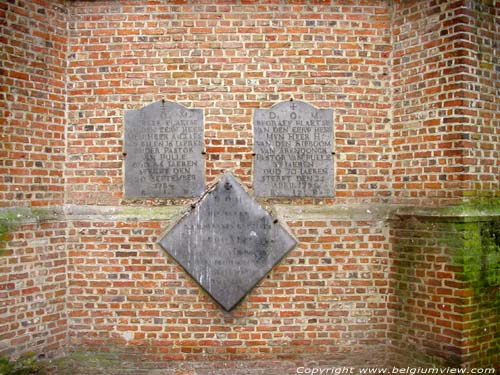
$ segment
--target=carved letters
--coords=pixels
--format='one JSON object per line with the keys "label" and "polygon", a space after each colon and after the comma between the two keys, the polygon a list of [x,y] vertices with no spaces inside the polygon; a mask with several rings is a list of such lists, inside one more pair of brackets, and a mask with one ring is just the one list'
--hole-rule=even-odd
{"label": "carved letters", "polygon": [[204,145],[203,132],[203,111],[199,109],[188,109],[178,104],[170,102],[156,102],[138,110],[133,110],[125,112],[125,198],[198,197],[204,191],[204,158],[202,154]]}
{"label": "carved letters", "polygon": [[[298,101],[281,102],[269,109],[257,109],[254,114],[254,146],[255,150],[254,171],[254,190],[257,197],[331,197],[334,193],[333,184],[334,170],[333,147],[333,111],[329,109],[317,109],[307,103]],[[202,109],[188,109],[178,104],[169,102],[157,102],[138,110],[127,111],[125,115],[125,198],[191,197],[199,196],[204,188],[204,160],[203,153],[204,141],[203,137],[204,127]]]}
{"label": "carved letters", "polygon": [[226,173],[214,187],[210,189],[188,214],[183,217],[161,240],[160,244],[212,297],[216,301],[226,310],[231,310],[274,266],[289,250],[295,246],[296,242],[272,216],[255,201],[248,194],[232,175]]}
{"label": "carved letters", "polygon": [[317,109],[307,103],[291,101],[278,104],[269,109],[257,109],[254,115],[255,152],[254,171],[254,188],[256,196],[263,197],[326,197],[333,196],[333,111],[329,109]]}

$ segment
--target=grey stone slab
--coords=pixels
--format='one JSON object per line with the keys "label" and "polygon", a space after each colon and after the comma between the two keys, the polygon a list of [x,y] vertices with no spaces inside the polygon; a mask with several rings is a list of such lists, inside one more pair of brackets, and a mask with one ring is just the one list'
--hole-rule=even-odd
{"label": "grey stone slab", "polygon": [[259,197],[330,197],[334,195],[334,144],[333,109],[318,109],[307,103],[299,101],[290,101],[276,104],[271,109],[257,109],[254,114],[254,149],[255,153],[254,166],[254,187],[255,195]]}
{"label": "grey stone slab", "polygon": [[204,145],[203,111],[199,109],[189,109],[179,104],[171,102],[159,101],[138,110],[130,110],[125,112],[125,140],[124,144],[125,160],[125,198],[129,199],[138,198],[155,198],[198,197],[205,189],[204,161],[203,149]]}
{"label": "grey stone slab", "polygon": [[262,207],[252,198],[231,174],[225,174],[202,198],[197,204],[172,227],[159,243],[211,297],[227,311],[233,309],[238,303],[296,244],[295,239]]}

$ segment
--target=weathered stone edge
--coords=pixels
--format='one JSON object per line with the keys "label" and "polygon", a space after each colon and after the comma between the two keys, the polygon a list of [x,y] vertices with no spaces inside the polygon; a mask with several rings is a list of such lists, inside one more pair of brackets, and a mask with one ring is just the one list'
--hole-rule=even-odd
{"label": "weathered stone edge", "polygon": [[[347,204],[333,205],[301,205],[267,204],[259,202],[272,214],[281,221],[300,220],[366,220],[370,221],[385,220],[396,220],[411,217],[417,217],[441,221],[466,221],[489,220],[500,216],[500,206],[493,205],[489,206],[455,206],[436,208],[420,208],[391,205],[351,205]],[[23,223],[62,220],[76,220],[85,218],[106,219],[174,220],[190,209],[190,205],[184,204],[182,205],[144,206],[129,205],[125,206],[75,205],[67,205],[47,208],[13,207],[0,208],[0,221],[12,223]]]}

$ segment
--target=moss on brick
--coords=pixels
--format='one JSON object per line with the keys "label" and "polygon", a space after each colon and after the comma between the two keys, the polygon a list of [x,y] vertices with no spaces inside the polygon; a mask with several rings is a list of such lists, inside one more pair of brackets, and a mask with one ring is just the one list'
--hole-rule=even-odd
{"label": "moss on brick", "polygon": [[113,354],[107,351],[98,351],[94,350],[90,351],[84,350],[76,350],[67,356],[53,361],[54,366],[58,373],[75,373],[82,374],[91,373],[95,374],[108,373],[113,373],[112,369],[120,369],[120,362],[117,357],[113,359]]}
{"label": "moss on brick", "polygon": [[466,315],[466,319],[469,323],[469,327],[463,334],[469,342],[481,346],[481,351],[471,355],[470,361],[477,366],[489,366],[500,359],[500,337],[497,333],[499,328],[500,308],[500,217],[486,221],[478,222],[474,227],[470,227],[464,244],[463,261],[463,271],[462,275],[468,289],[472,291],[472,295],[467,301],[467,305],[472,311]]}
{"label": "moss on brick", "polygon": [[394,215],[399,216],[413,216],[421,218],[427,218],[427,221],[444,222],[446,221],[455,223],[460,221],[467,222],[477,221],[483,217],[486,221],[488,217],[500,216],[500,198],[489,196],[484,196],[480,197],[476,197],[461,204],[458,204],[434,208],[429,208],[401,207],[394,212]]}
{"label": "moss on brick", "polygon": [[3,251],[5,248],[5,244],[7,240],[8,236],[9,228],[8,223],[2,220],[0,220],[0,255],[2,255]]}
{"label": "moss on brick", "polygon": [[[450,223],[449,227],[453,229],[440,239],[443,244],[447,244],[454,251],[451,251],[453,265],[459,265],[463,267],[462,276],[462,281],[469,283],[474,290],[475,294],[480,293],[483,288],[492,288],[500,286],[500,217],[485,221]],[[458,247],[461,241],[462,247]]]}
{"label": "moss on brick", "polygon": [[8,235],[14,227],[20,224],[28,222],[43,222],[43,221],[56,219],[61,217],[61,213],[59,211],[52,209],[45,209],[43,208],[33,209],[25,207],[14,207],[12,208],[8,208],[0,209],[0,254],[1,256],[6,247],[6,242],[8,239]]}
{"label": "moss on brick", "polygon": [[[396,327],[397,331],[402,333],[402,338],[415,334],[418,343],[418,332],[412,332],[406,327],[414,321],[412,306],[405,307],[414,290],[428,287],[425,276],[417,277],[415,273],[419,263],[418,255],[440,256],[442,262],[452,273],[449,286],[453,291],[455,313],[462,313],[463,325],[460,334],[463,347],[442,347],[439,341],[435,342],[421,343],[421,347],[407,348],[409,355],[415,357],[414,350],[420,350],[432,356],[436,355],[462,365],[488,367],[500,360],[500,336],[498,336],[500,307],[500,201],[491,197],[484,197],[459,205],[433,209],[413,209],[399,210],[394,217],[395,250],[397,254],[395,265],[394,286],[398,303],[403,304]],[[439,348],[434,354],[432,348]],[[405,341],[400,344],[405,347]],[[422,237],[423,232],[427,237]]]}

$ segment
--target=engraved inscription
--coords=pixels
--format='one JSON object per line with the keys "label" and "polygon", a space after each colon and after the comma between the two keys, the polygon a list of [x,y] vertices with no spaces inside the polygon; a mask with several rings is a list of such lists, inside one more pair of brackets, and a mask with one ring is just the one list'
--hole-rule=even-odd
{"label": "engraved inscription", "polygon": [[333,196],[333,111],[329,109],[317,109],[306,103],[293,101],[280,103],[267,110],[259,109],[254,114],[255,153],[254,170],[254,188],[256,196],[279,197],[302,197],[306,196],[319,197]]}
{"label": "engraved inscription", "polygon": [[226,174],[219,181],[186,216],[181,219],[160,241],[160,245],[226,310],[231,310],[280,259],[297,243],[272,216],[250,197],[232,175]]}
{"label": "engraved inscription", "polygon": [[203,113],[201,109],[188,109],[181,105],[170,102],[157,102],[138,110],[126,111],[125,116],[125,198],[158,197],[192,197],[199,196],[204,188],[203,127]]}

